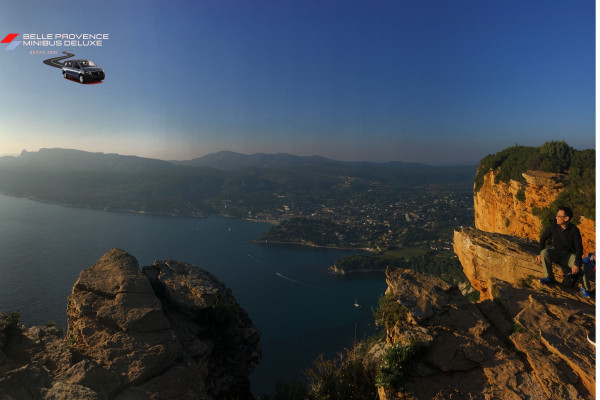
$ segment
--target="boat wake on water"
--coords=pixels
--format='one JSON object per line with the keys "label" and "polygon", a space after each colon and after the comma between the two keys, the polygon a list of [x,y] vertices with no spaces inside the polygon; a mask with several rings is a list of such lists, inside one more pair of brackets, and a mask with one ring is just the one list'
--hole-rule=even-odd
{"label": "boat wake on water", "polygon": [[248,253],[246,253],[247,257],[248,257],[253,260],[259,263],[269,266],[271,266],[272,265],[267,262],[262,260]]}
{"label": "boat wake on water", "polygon": [[276,272],[275,275],[282,278],[297,284],[306,285],[305,283],[301,282],[286,276],[278,272]]}

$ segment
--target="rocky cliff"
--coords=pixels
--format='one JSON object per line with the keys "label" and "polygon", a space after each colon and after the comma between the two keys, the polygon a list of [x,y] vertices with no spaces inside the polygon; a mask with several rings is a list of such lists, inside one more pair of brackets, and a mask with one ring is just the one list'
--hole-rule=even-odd
{"label": "rocky cliff", "polygon": [[243,309],[239,307],[230,290],[209,273],[192,265],[171,261],[158,261],[140,270],[136,259],[122,250],[112,249],[91,267],[81,272],[68,299],[68,327],[66,336],[55,327],[22,327],[7,315],[0,313],[0,399],[115,399],[119,400],[156,399],[251,399],[248,375],[261,360],[260,335]]}
{"label": "rocky cliff", "polygon": [[[387,329],[387,345],[407,346],[418,342],[423,349],[402,365],[405,377],[401,390],[379,388],[381,400],[393,399],[593,399],[595,391],[595,349],[586,339],[587,332],[595,326],[595,308],[593,303],[581,300],[574,292],[560,287],[542,288],[534,281],[529,288],[491,278],[490,299],[477,303],[469,303],[457,288],[449,285],[441,280],[408,270],[399,269],[387,271],[388,291],[406,311],[403,318]],[[516,259],[506,255],[507,265]]]}
{"label": "rocky cliff", "polygon": [[[537,171],[528,171],[522,174],[526,181],[526,186],[511,179],[509,183],[503,182],[494,183],[499,170],[492,170],[483,177],[483,186],[474,194],[475,227],[484,231],[506,234],[534,240],[539,240],[540,231],[542,227],[540,218],[534,214],[534,209],[541,209],[552,203],[565,188],[566,174]],[[595,251],[595,224],[590,218],[582,217],[579,223],[585,254]]]}
{"label": "rocky cliff", "polygon": [[[479,291],[481,300],[485,300],[490,298],[489,288],[491,279],[499,279],[514,285],[522,285],[523,282],[544,277],[542,266],[535,261],[535,255],[539,254],[538,242],[514,236],[486,232],[475,228],[464,228],[460,231],[454,231],[454,250],[460,260],[464,272],[473,287]],[[564,270],[557,265],[553,265],[553,271],[557,280],[561,282],[567,278]]]}

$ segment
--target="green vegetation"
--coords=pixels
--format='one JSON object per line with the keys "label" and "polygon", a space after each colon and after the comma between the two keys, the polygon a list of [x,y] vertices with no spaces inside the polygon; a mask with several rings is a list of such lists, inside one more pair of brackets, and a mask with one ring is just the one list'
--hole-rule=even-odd
{"label": "green vegetation", "polygon": [[525,179],[522,177],[522,173],[531,170],[543,171],[556,173],[565,172],[570,168],[572,160],[577,153],[581,153],[568,146],[564,141],[552,141],[545,143],[541,146],[537,148],[516,145],[503,150],[495,154],[489,155],[481,160],[478,169],[475,180],[475,187],[474,191],[477,193],[483,184],[483,176],[491,170],[500,169],[495,179],[495,183],[504,182],[508,182],[514,180],[522,183],[526,183]]}
{"label": "green vegetation", "polygon": [[[479,165],[475,180],[474,192],[477,193],[483,185],[484,176],[491,171],[497,171],[494,183],[505,182],[512,180],[527,184],[521,173],[531,170],[543,171],[566,174],[566,189],[557,197],[553,203],[541,210],[537,209],[533,211],[534,215],[540,216],[542,220],[542,226],[546,227],[553,220],[558,207],[567,206],[573,209],[575,215],[573,222],[577,222],[580,216],[584,215],[595,221],[595,150],[590,149],[581,151],[575,150],[563,141],[550,141],[537,148],[515,145],[495,154],[489,155],[482,159]],[[519,201],[525,201],[523,185],[516,196]]]}
{"label": "green vegetation", "polygon": [[347,350],[345,354],[340,354],[339,359],[331,360],[327,360],[321,355],[315,362],[312,368],[306,372],[310,385],[307,399],[312,400],[354,400],[373,399],[377,398],[377,389],[375,385],[375,377],[377,370],[375,362],[371,360],[360,357],[355,351]]}
{"label": "green vegetation", "polygon": [[20,312],[18,311],[15,311],[8,313],[8,317],[9,325],[11,327],[16,327],[19,325],[20,321]]}
{"label": "green vegetation", "polygon": [[335,267],[341,270],[348,272],[359,270],[384,270],[388,267],[394,267],[410,269],[432,276],[438,277],[449,283],[467,282],[467,278],[464,274],[462,267],[457,257],[450,250],[427,250],[421,247],[412,247],[399,250],[391,250],[373,255],[355,255],[343,257],[335,261]]}
{"label": "green vegetation", "polygon": [[49,320],[51,321],[47,321],[45,325],[47,328],[56,327],[56,323],[57,322]]}
{"label": "green vegetation", "polygon": [[[271,395],[260,396],[260,400],[352,400],[376,399],[378,387],[382,387],[401,391],[408,374],[408,366],[423,350],[422,342],[416,341],[403,345],[399,344],[389,346],[380,360],[369,355],[368,351],[378,344],[384,345],[386,329],[384,328],[374,335],[354,345],[353,349],[347,349],[337,357],[333,359],[327,359],[322,355],[315,360],[311,368],[304,373],[308,379],[308,386],[295,379],[290,382],[279,380],[275,386],[275,393]],[[380,297],[378,307],[374,314],[377,325],[390,327],[405,318],[407,309],[396,300],[393,294],[389,293]]]}
{"label": "green vegetation", "polygon": [[518,332],[523,333],[527,331],[523,326],[515,322],[513,325],[512,332]]}
{"label": "green vegetation", "polygon": [[473,291],[468,293],[465,296],[469,302],[470,301],[471,303],[475,303],[479,302],[480,298],[480,292],[476,290]]}
{"label": "green vegetation", "polygon": [[351,235],[349,231],[342,225],[323,219],[317,219],[300,217],[296,217],[282,222],[272,228],[258,239],[258,241],[281,242],[304,243],[319,246],[337,246],[346,245],[348,239]]}
{"label": "green vegetation", "polygon": [[290,382],[280,379],[275,386],[275,393],[258,397],[262,400],[360,400],[377,398],[377,388],[375,384],[375,379],[378,369],[376,362],[366,357],[358,351],[359,345],[353,349],[347,349],[334,359],[325,359],[324,355],[319,356],[305,373],[308,380],[308,386],[298,379],[294,379]]}
{"label": "green vegetation", "polygon": [[525,202],[526,198],[525,193],[525,186],[522,184],[515,196],[517,200],[521,202]]}
{"label": "green vegetation", "polygon": [[407,344],[394,344],[388,349],[383,357],[382,361],[376,376],[376,386],[388,389],[393,389],[397,391],[403,391],[403,386],[405,382],[407,374],[407,364],[422,352],[423,348],[421,341],[412,341]]}
{"label": "green vegetation", "polygon": [[375,321],[378,326],[382,326],[390,328],[400,321],[404,320],[408,311],[407,311],[406,307],[402,306],[390,291],[379,298],[378,308],[374,312]]}

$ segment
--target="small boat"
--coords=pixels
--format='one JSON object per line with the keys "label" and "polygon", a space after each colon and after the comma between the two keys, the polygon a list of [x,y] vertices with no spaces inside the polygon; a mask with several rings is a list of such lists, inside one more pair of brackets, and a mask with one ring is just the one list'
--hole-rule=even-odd
{"label": "small boat", "polygon": [[357,299],[358,298],[355,298],[355,301],[354,306],[357,307],[362,307],[358,304]]}

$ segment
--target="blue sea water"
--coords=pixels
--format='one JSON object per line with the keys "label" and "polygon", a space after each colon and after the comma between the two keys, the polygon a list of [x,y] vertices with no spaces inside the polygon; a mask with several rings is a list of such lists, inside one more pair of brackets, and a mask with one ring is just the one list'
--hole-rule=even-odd
{"label": "blue sea water", "polygon": [[[354,252],[326,249],[317,249],[288,245],[268,246],[249,242],[270,228],[269,224],[215,216],[202,219],[179,217],[154,216],[67,207],[0,195],[0,312],[20,311],[22,324],[29,325],[41,324],[51,320],[66,328],[66,300],[80,271],[91,266],[105,253],[113,247],[121,248],[137,258],[141,266],[150,264],[157,259],[171,259],[194,264],[209,271],[231,288],[235,297],[262,333],[263,361],[251,375],[252,389],[256,396],[271,391],[277,378],[289,378],[306,369],[319,354],[332,355],[373,331],[371,310],[386,287],[384,273],[359,274],[342,278],[328,272],[328,267],[338,258]],[[362,307],[353,307],[356,298]]]}

